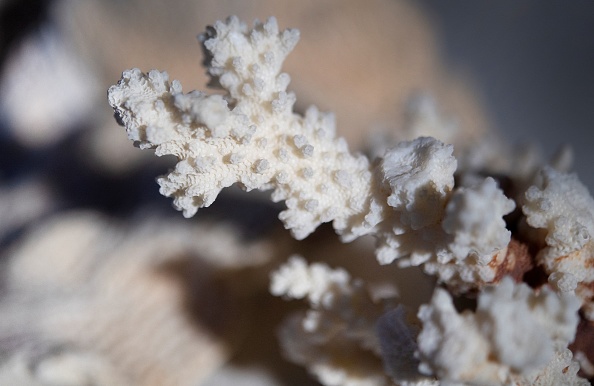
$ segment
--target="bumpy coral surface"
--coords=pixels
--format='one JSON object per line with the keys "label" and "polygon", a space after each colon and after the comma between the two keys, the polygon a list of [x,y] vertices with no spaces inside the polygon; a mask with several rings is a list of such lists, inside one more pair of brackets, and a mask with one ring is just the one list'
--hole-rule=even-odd
{"label": "bumpy coral surface", "polygon": [[549,275],[549,281],[561,291],[566,292],[575,290],[584,301],[584,310],[589,319],[594,320],[594,291],[592,287],[594,279],[594,200],[575,174],[562,173],[550,168],[544,168],[541,173],[539,182],[528,189],[526,193],[526,202],[523,207],[528,224],[535,228],[543,228],[546,232],[545,242],[547,246],[541,250],[537,257],[539,263]]}
{"label": "bumpy coral surface", "polygon": [[[402,385],[505,385],[585,384],[567,347],[575,336],[580,306],[587,314],[591,303],[591,238],[594,233],[594,201],[575,178],[547,168],[522,200],[517,196],[531,180],[534,164],[519,172],[504,167],[501,173],[490,173],[489,157],[468,153],[462,164],[454,157],[454,147],[427,136],[390,145],[375,161],[349,151],[345,140],[335,137],[334,117],[311,106],[303,116],[292,111],[296,97],[288,90],[289,76],[281,72],[282,62],[298,41],[299,33],[294,30],[279,31],[275,18],[249,28],[233,17],[209,27],[201,37],[211,87],[223,88],[224,94],[183,93],[178,81],[169,81],[167,73],[153,70],[146,75],[137,69],[125,71],[119,83],[109,89],[109,101],[129,137],[141,148],[153,148],[158,156],[173,155],[179,160],[171,173],[158,179],[162,194],[173,197],[174,206],[188,217],[214,201],[222,189],[235,184],[246,190],[271,190],[272,201],[284,201],[287,208],[278,215],[296,239],[304,239],[323,223],[329,221],[344,242],[369,234],[377,239],[375,254],[379,263],[403,267],[420,266],[446,288],[438,288],[429,304],[422,306],[415,321],[391,298],[374,299],[367,289],[377,283],[352,279],[348,272],[294,257],[272,275],[271,292],[280,297],[308,300],[309,310],[292,315],[281,328],[280,337],[286,357],[304,366],[324,385],[380,385],[394,383]],[[547,228],[548,234],[541,245],[535,235],[513,234],[525,221],[533,228]],[[458,311],[448,290],[464,301],[479,300],[475,311]],[[540,286],[536,264],[551,285]],[[441,124],[438,115],[430,116],[431,126]],[[521,203],[525,219],[510,197]],[[534,289],[521,283],[529,275]],[[429,114],[434,110],[421,108],[417,114]],[[444,130],[451,131],[451,123],[444,124]],[[477,151],[490,147],[486,142]]]}
{"label": "bumpy coral surface", "polygon": [[[512,209],[492,182],[486,184],[502,203],[492,207],[487,199],[467,209],[454,200],[447,213],[450,219],[456,216],[473,216],[467,212],[493,213],[483,219],[481,226],[492,234],[488,240],[462,229],[453,229],[454,220],[442,224],[454,187],[456,160],[452,155],[452,147],[427,136],[401,143],[387,150],[382,161],[373,165],[363,156],[350,153],[344,139],[336,138],[333,118],[311,106],[303,117],[291,111],[296,97],[287,90],[289,76],[280,72],[282,61],[297,42],[299,34],[292,29],[280,33],[274,18],[249,29],[235,18],[219,23],[200,36],[207,56],[206,62],[212,83],[228,91],[225,96],[191,92],[183,95],[179,82],[169,82],[167,73],[155,71],[144,74],[137,69],[125,71],[119,83],[109,89],[109,101],[131,138],[142,148],[154,148],[157,155],[175,155],[179,161],[171,173],[158,179],[161,193],[174,198],[174,206],[188,216],[194,215],[198,208],[210,205],[223,188],[236,184],[245,189],[272,189],[272,200],[285,202],[287,208],[279,217],[298,239],[306,237],[322,223],[331,221],[345,242],[369,233],[378,238],[377,258],[383,265],[398,259],[401,266],[429,263],[427,270],[453,286],[469,287],[477,275],[485,277],[487,282],[496,275],[497,265],[490,264],[499,251],[505,248],[506,230],[500,217]],[[465,262],[471,273],[459,273],[458,267],[448,263],[454,258]],[[476,248],[481,257],[467,259],[460,250],[466,250],[469,257]]]}
{"label": "bumpy coral surface", "polygon": [[[547,247],[542,253],[540,258],[548,270],[554,270],[553,266],[562,262],[554,259],[573,253],[586,247],[594,234],[594,201],[585,187],[580,183],[575,174],[560,173],[550,167],[542,170],[540,183],[529,188],[526,193],[526,202],[523,208],[528,224],[533,227],[546,229],[547,235],[545,240]],[[594,273],[587,270],[579,272],[575,268],[572,273],[581,281],[587,278],[594,278]]]}
{"label": "bumpy coral surface", "polygon": [[183,95],[178,82],[169,83],[167,74],[153,71],[146,75],[137,70],[126,71],[118,85],[111,88],[109,94],[110,102],[126,125],[130,139],[137,141],[141,147],[155,147],[157,155],[173,154],[180,159],[175,169],[168,175],[159,179],[162,194],[174,197],[174,205],[188,217],[194,215],[198,208],[210,205],[222,189],[236,183],[248,190],[275,188],[272,196],[275,201],[284,200],[288,209],[280,216],[297,239],[306,237],[322,222],[334,221],[336,229],[347,234],[350,218],[365,212],[369,203],[371,174],[366,157],[351,155],[344,140],[335,139],[334,118],[311,107],[303,118],[293,113],[294,95],[286,91],[290,76],[280,72],[281,63],[297,42],[299,35],[295,30],[279,31],[274,18],[250,30],[233,17],[225,23],[219,22],[202,37],[209,56],[209,71],[213,82],[218,83],[229,92],[227,98],[195,92]]}

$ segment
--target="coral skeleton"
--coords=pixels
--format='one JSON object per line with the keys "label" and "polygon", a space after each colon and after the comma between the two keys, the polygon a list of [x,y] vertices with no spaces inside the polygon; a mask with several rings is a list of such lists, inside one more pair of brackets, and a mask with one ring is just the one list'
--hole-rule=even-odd
{"label": "coral skeleton", "polygon": [[375,330],[375,324],[386,309],[389,299],[376,303],[372,301],[369,291],[361,280],[354,279],[343,269],[332,269],[325,264],[317,263],[308,265],[302,257],[292,256],[288,262],[271,275],[270,291],[274,295],[294,299],[306,299],[311,308],[304,313],[299,313],[289,316],[279,333],[280,340],[286,355],[291,361],[306,366],[321,383],[331,385],[375,385],[388,384],[388,379],[382,371],[381,352],[379,338]]}
{"label": "coral skeleton", "polygon": [[542,228],[546,230],[545,242],[546,246],[538,253],[537,260],[549,275],[549,282],[562,292],[568,292],[575,291],[582,300],[584,306],[583,310],[589,320],[594,320],[594,243],[593,239],[594,231],[594,199],[589,195],[588,191],[580,182],[575,174],[562,174],[549,167],[542,169],[539,181],[528,189],[525,194],[526,202],[522,207],[529,225],[535,228]]}
{"label": "coral skeleton", "polygon": [[479,296],[477,308],[474,313],[466,311],[459,315],[453,304],[451,296],[441,288],[436,290],[430,304],[422,306],[418,315],[423,324],[423,328],[418,337],[418,351],[421,362],[420,370],[424,373],[437,375],[442,380],[476,385],[532,384],[537,377],[545,384],[568,384],[567,380],[575,381],[577,370],[574,365],[571,372],[551,372],[547,381],[540,373],[548,372],[547,367],[555,366],[555,356],[563,356],[568,344],[573,340],[578,321],[579,300],[574,296],[566,294],[559,296],[551,289],[546,288],[539,293],[534,293],[526,284],[515,285],[511,278],[505,278],[498,286],[486,288]]}
{"label": "coral skeleton", "polygon": [[[308,310],[290,315],[280,328],[279,336],[286,358],[304,367],[323,385],[586,385],[567,346],[575,339],[580,311],[592,320],[594,201],[575,176],[542,164],[542,173],[518,173],[510,166],[489,175],[489,156],[475,153],[473,161],[459,162],[455,154],[467,158],[471,149],[459,149],[428,136],[390,144],[376,160],[350,150],[345,140],[337,137],[334,116],[310,106],[302,116],[294,111],[296,96],[288,90],[290,76],[280,70],[284,60],[300,39],[298,30],[280,30],[274,17],[248,27],[234,16],[211,26],[200,37],[211,86],[222,89],[223,93],[183,92],[179,81],[170,81],[167,72],[126,70],[119,82],[108,90],[108,98],[118,120],[138,147],[153,150],[157,156],[174,155],[178,162],[168,174],[158,178],[161,194],[173,198],[173,206],[189,218],[214,202],[222,189],[235,185],[245,190],[271,191],[271,199],[286,206],[278,217],[297,240],[304,239],[328,221],[344,243],[369,235],[376,238],[375,256],[379,264],[421,268],[438,282],[430,302],[411,312],[400,304],[397,296],[372,296],[373,279],[361,280],[344,270],[294,256],[271,273],[270,293],[284,298],[306,300]],[[452,122],[439,117],[432,104],[414,105],[415,113],[427,119],[410,121],[419,128],[426,124],[438,132],[441,124],[446,141],[453,131]],[[546,276],[548,281],[521,283],[533,272]],[[459,311],[454,305],[453,295],[472,304]],[[517,189],[529,184],[524,197],[503,185],[507,181]]]}

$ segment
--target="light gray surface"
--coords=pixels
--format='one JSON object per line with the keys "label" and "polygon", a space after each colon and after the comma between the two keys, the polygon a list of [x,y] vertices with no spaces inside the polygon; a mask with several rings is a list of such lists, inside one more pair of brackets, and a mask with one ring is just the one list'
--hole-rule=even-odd
{"label": "light gray surface", "polygon": [[568,143],[574,150],[575,158],[574,169],[585,184],[594,192],[594,80],[594,0],[528,0],[464,1],[420,0],[420,4],[432,15],[447,63],[456,70],[467,73],[477,86],[485,102],[494,127],[513,143],[537,141],[542,146],[545,156],[550,156],[561,144]]}

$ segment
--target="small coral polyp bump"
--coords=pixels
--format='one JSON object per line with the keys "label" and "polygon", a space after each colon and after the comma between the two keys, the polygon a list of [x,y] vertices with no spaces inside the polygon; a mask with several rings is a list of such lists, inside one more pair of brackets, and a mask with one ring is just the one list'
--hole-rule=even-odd
{"label": "small coral polyp bump", "polygon": [[[281,344],[290,359],[305,366],[325,385],[438,385],[437,379],[453,384],[488,385],[588,384],[577,375],[577,367],[566,347],[574,338],[580,305],[584,315],[594,321],[592,286],[594,282],[594,200],[575,176],[546,167],[517,202],[507,197],[495,179],[486,176],[487,163],[473,170],[470,163],[458,163],[453,147],[428,136],[393,144],[374,163],[361,154],[350,152],[345,139],[336,136],[335,117],[310,106],[303,117],[292,110],[297,97],[287,89],[291,78],[280,70],[283,62],[299,40],[298,30],[279,31],[275,18],[249,28],[234,16],[209,28],[199,38],[208,54],[205,63],[213,84],[221,85],[226,95],[191,92],[184,95],[178,81],[169,81],[167,72],[151,71],[146,75],[136,68],[124,72],[120,81],[109,89],[109,101],[130,137],[141,149],[153,148],[158,156],[172,154],[179,159],[174,169],[158,179],[161,193],[172,198],[174,206],[188,218],[215,201],[221,190],[235,184],[246,190],[271,190],[271,200],[287,205],[278,217],[297,239],[304,239],[322,223],[330,222],[344,242],[369,234],[377,238],[376,257],[380,264],[395,264],[401,267],[419,266],[451,292],[460,295],[477,294],[478,309],[458,312],[447,289],[437,288],[431,301],[419,310],[420,329],[407,323],[394,298],[374,302],[363,280],[352,280],[347,272],[294,257],[272,275],[271,292],[278,296],[308,299],[309,312],[291,318],[282,326]],[[421,127],[453,133],[451,120],[441,119],[431,103],[416,107],[415,133]],[[547,274],[550,284],[538,290],[513,282],[506,274],[535,264]],[[513,235],[503,218],[519,205],[525,216],[515,225]],[[534,260],[520,241],[512,241],[512,236],[541,247]],[[515,272],[514,277],[519,280],[524,272]],[[401,372],[412,364],[418,368]],[[517,173],[508,170],[511,181]],[[547,235],[534,231],[542,227]]]}

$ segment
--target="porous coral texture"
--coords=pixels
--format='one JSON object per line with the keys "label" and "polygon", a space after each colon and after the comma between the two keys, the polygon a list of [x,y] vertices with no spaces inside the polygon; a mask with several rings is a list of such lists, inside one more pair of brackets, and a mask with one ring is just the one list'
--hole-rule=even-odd
{"label": "porous coral texture", "polygon": [[503,216],[510,213],[515,207],[515,203],[506,197],[493,178],[474,180],[467,186],[454,187],[455,158],[451,155],[452,149],[434,139],[422,137],[414,141],[401,143],[394,148],[387,151],[381,165],[381,170],[386,190],[391,189],[387,201],[394,210],[381,225],[377,235],[379,240],[376,252],[379,262],[385,264],[396,260],[400,266],[423,265],[425,271],[433,275],[457,292],[463,292],[495,281],[509,271],[520,265],[509,261],[509,257],[520,259],[524,256],[507,253],[511,232],[507,229]]}
{"label": "porous coral texture", "polygon": [[508,269],[504,263],[505,259],[510,256],[507,249],[510,242],[511,232],[507,229],[503,216],[510,213],[515,207],[513,200],[507,198],[491,176],[483,180],[469,186],[457,188],[451,196],[445,209],[445,214],[441,225],[443,230],[449,237],[448,245],[444,252],[438,253],[436,261],[430,261],[425,264],[426,272],[437,275],[440,279],[458,292],[464,292],[472,288],[476,288],[495,281],[499,271],[504,271]]}
{"label": "porous coral texture", "polygon": [[515,284],[511,278],[505,278],[496,286],[486,287],[478,298],[478,305],[475,312],[467,311],[460,313],[454,307],[451,296],[443,289],[436,289],[430,304],[422,306],[418,315],[423,324],[418,340],[419,354],[422,372],[435,375],[443,381],[459,382],[472,385],[500,385],[573,384],[588,385],[586,381],[577,376],[578,365],[571,361],[571,354],[565,347],[573,340],[578,322],[579,300],[572,294],[558,294],[547,287],[536,293],[525,284]]}
{"label": "porous coral texture", "polygon": [[[161,194],[172,197],[174,206],[187,217],[213,202],[223,188],[236,185],[244,189],[272,190],[272,201],[284,201],[287,208],[278,215],[297,240],[307,237],[323,222],[331,222],[343,241],[352,241],[362,235],[375,235],[377,261],[397,267],[420,266],[454,294],[479,296],[476,311],[457,312],[450,293],[438,287],[430,303],[420,308],[418,316],[424,327],[418,332],[395,302],[396,295],[376,298],[369,289],[374,283],[350,278],[348,271],[294,257],[272,274],[270,290],[275,296],[307,300],[309,310],[289,316],[280,331],[281,347],[289,360],[303,366],[325,385],[387,385],[393,382],[404,385],[495,385],[584,384],[566,347],[574,339],[580,302],[571,291],[576,289],[586,307],[594,294],[588,285],[593,282],[591,237],[594,233],[594,202],[576,179],[546,168],[541,181],[527,191],[524,210],[529,226],[547,229],[546,246],[537,256],[556,292],[546,285],[536,291],[523,284],[516,284],[533,265],[534,239],[512,237],[510,229],[516,229],[518,215],[504,219],[517,205],[503,193],[507,177],[486,177],[492,170],[511,170],[487,167],[490,157],[467,154],[462,168],[453,154],[454,147],[431,137],[421,137],[389,147],[372,163],[365,156],[349,152],[346,141],[335,137],[334,117],[311,106],[302,116],[292,111],[296,98],[288,90],[289,76],[281,72],[281,65],[300,37],[296,30],[279,31],[275,18],[249,27],[233,17],[215,24],[200,36],[211,86],[224,89],[222,94],[183,93],[178,81],[169,81],[167,73],[153,70],[146,75],[137,69],[125,71],[119,83],[109,89],[109,101],[120,123],[139,147],[155,149],[156,156],[173,155],[178,161],[171,173],[158,179]],[[513,197],[535,169],[532,162],[522,171],[511,175]],[[428,104],[418,111],[435,128],[443,124]]]}
{"label": "porous coral texture", "polygon": [[537,261],[549,275],[549,282],[562,292],[575,291],[582,298],[585,314],[590,320],[594,320],[594,241],[594,200],[590,195],[586,187],[580,182],[575,174],[563,173],[546,166],[541,172],[538,181],[528,189],[525,195],[526,201],[523,208],[527,223],[533,228],[542,228],[546,231],[545,242],[546,246],[537,254]]}
{"label": "porous coral texture", "polygon": [[[225,22],[218,22],[202,38],[209,57],[208,69],[213,81],[228,91],[228,97],[193,92],[183,95],[179,82],[169,82],[166,72],[151,71],[147,76],[138,70],[126,71],[118,84],[109,89],[109,100],[127,129],[130,138],[144,148],[155,147],[157,155],[173,154],[180,160],[169,175],[160,178],[161,194],[174,197],[174,205],[188,217],[194,215],[198,208],[210,205],[222,189],[236,183],[247,190],[274,188],[273,201],[285,201],[287,208],[280,217],[298,240],[306,237],[322,222],[334,221],[334,227],[348,239],[362,232],[353,229],[352,219],[366,212],[369,206],[371,175],[367,158],[350,154],[344,140],[335,138],[334,118],[311,107],[303,117],[293,113],[294,95],[286,91],[290,76],[280,72],[281,63],[297,42],[299,35],[295,29],[279,32],[275,19],[271,18],[265,23],[258,23],[250,30],[236,18],[230,18]],[[361,218],[355,224],[361,226]]]}
{"label": "porous coral texture", "polygon": [[[303,116],[293,113],[294,94],[287,92],[289,76],[280,72],[282,61],[299,39],[296,30],[280,32],[273,17],[265,23],[256,22],[252,30],[232,16],[225,22],[218,22],[201,37],[206,54],[206,64],[212,85],[217,85],[228,91],[225,96],[194,92],[183,94],[178,81],[169,82],[166,72],[151,71],[147,76],[136,69],[124,72],[121,82],[109,89],[109,101],[131,138],[142,148],[155,148],[157,155],[174,154],[179,160],[173,171],[158,180],[162,194],[174,197],[174,206],[190,217],[201,207],[210,205],[223,188],[236,184],[246,189],[273,189],[272,200],[285,202],[287,209],[278,216],[298,240],[306,237],[322,223],[331,221],[344,242],[373,233],[378,239],[376,254],[380,263],[387,264],[397,259],[400,266],[419,265],[431,261],[426,270],[461,290],[491,281],[505,252],[499,254],[500,260],[493,260],[509,241],[509,234],[501,217],[512,209],[513,205],[490,180],[472,196],[473,187],[454,195],[455,200],[448,204],[454,188],[454,175],[457,163],[452,154],[453,147],[428,136],[401,143],[386,151],[382,160],[371,166],[365,156],[351,154],[344,139],[335,139],[333,117],[312,107]],[[464,229],[458,224],[468,218],[477,219],[470,228]],[[473,227],[489,232],[488,239],[467,230]],[[462,216],[460,221],[453,220],[454,216]],[[451,219],[443,223],[445,214]]]}

